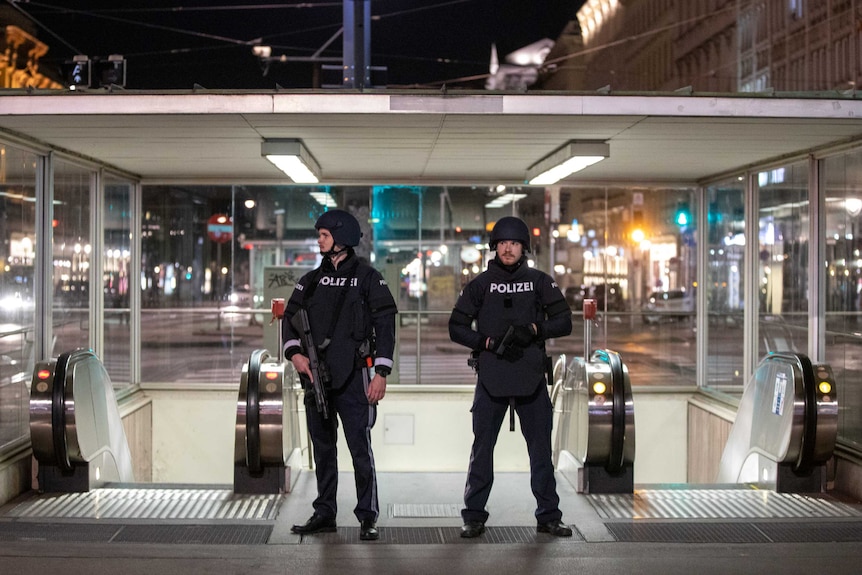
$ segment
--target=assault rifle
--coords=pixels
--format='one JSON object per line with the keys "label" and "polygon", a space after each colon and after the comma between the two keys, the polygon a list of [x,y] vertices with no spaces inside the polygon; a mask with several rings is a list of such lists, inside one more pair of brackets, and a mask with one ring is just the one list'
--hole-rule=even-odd
{"label": "assault rifle", "polygon": [[327,366],[319,357],[318,349],[314,342],[307,312],[303,307],[291,317],[291,324],[299,334],[304,348],[309,359],[309,365],[312,375],[312,381],[304,374],[300,374],[300,379],[306,390],[310,385],[314,393],[318,412],[322,413],[324,418],[328,420],[328,404],[324,388],[331,383],[331,375]]}

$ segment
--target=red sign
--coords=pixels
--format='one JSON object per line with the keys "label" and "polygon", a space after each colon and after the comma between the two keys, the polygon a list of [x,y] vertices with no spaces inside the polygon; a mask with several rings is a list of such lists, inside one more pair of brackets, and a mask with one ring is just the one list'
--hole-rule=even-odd
{"label": "red sign", "polygon": [[232,240],[233,234],[233,229],[232,220],[229,216],[222,214],[215,214],[208,219],[207,226],[207,232],[210,239],[215,242],[220,243],[226,243]]}

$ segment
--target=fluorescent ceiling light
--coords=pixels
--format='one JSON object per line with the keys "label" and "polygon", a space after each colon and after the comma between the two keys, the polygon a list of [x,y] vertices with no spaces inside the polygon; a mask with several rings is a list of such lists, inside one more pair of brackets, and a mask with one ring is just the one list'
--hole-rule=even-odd
{"label": "fluorescent ceiling light", "polygon": [[504,206],[508,204],[519,200],[527,196],[527,194],[515,193],[508,193],[495,198],[490,202],[485,205],[486,208],[499,208]]}
{"label": "fluorescent ceiling light", "polygon": [[573,142],[566,144],[530,167],[527,172],[526,180],[529,185],[551,185],[572,174],[609,157],[609,145],[605,142]]}
{"label": "fluorescent ceiling light", "polygon": [[287,175],[295,183],[311,184],[319,182],[320,167],[299,139],[278,139],[276,140],[266,140],[262,143],[261,154]]}
{"label": "fluorescent ceiling light", "polygon": [[337,207],[337,204],[332,196],[328,192],[319,191],[315,192],[310,192],[310,194],[320,205],[325,207],[332,208]]}

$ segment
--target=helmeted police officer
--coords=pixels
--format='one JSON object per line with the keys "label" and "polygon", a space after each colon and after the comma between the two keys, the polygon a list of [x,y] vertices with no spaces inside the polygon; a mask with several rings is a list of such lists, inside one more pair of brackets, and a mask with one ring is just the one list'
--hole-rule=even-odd
{"label": "helmeted police officer", "polygon": [[[323,259],[321,266],[300,278],[287,304],[282,325],[285,357],[289,359],[299,373],[312,378],[307,350],[303,350],[300,337],[290,320],[301,308],[306,309],[314,342],[331,376],[330,386],[326,391],[329,415],[328,419],[316,408],[315,394],[306,388],[306,415],[315,463],[318,494],[313,503],[314,513],[305,524],[292,526],[292,532],[302,534],[336,531],[338,469],[336,452],[337,430],[336,414],[341,420],[354,467],[357,502],[354,513],[360,523],[360,539],[373,540],[379,537],[376,522],[379,512],[376,475],[369,433],[376,420],[376,404],[385,396],[386,380],[393,366],[396,304],[384,279],[378,271],[358,259],[353,248],[359,244],[362,235],[358,221],[348,212],[336,209],[325,212],[317,221],[318,243]],[[370,376],[366,362],[373,363],[374,375]]]}
{"label": "helmeted police officer", "polygon": [[537,531],[563,537],[572,535],[572,530],[562,522],[552,460],[551,436],[553,412],[546,383],[546,363],[544,340],[569,335],[572,329],[571,311],[555,281],[547,273],[528,267],[526,255],[530,248],[529,230],[523,221],[515,217],[502,217],[491,231],[490,248],[497,253],[486,270],[466,285],[460,295],[448,322],[451,341],[470,347],[477,360],[478,379],[472,409],[473,431],[474,435],[464,499],[462,537],[473,538],[482,534],[489,515],[485,508],[493,483],[493,450],[508,407],[518,414],[522,433],[527,443],[531,473],[531,488],[537,502]]}

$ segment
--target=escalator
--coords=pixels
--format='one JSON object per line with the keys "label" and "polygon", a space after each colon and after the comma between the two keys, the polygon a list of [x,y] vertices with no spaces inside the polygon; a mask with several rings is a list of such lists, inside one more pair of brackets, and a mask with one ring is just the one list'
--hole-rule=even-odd
{"label": "escalator", "polygon": [[[33,372],[29,405],[31,442],[34,456],[38,463],[38,489],[43,492],[88,492],[110,484],[133,484],[135,480],[131,454],[110,377],[93,350],[77,349],[50,360],[37,363]],[[292,385],[285,386],[284,366],[272,358],[266,350],[256,350],[243,368],[236,410],[234,456],[234,493],[270,494],[287,492],[301,471],[299,431],[296,395]]]}
{"label": "escalator", "polygon": [[838,410],[835,381],[830,366],[823,364],[813,364],[806,355],[788,352],[772,352],[764,357],[744,390],[736,417],[723,453],[716,483],[750,483],[774,487],[777,492],[804,493],[824,492],[826,485],[826,463],[832,456],[837,436]]}
{"label": "escalator", "polygon": [[111,482],[134,482],[131,456],[110,378],[100,360],[91,350],[77,349],[60,355],[54,359],[37,363],[32,376],[30,404],[30,430],[33,453],[38,463],[38,483],[40,491],[85,492]]}
{"label": "escalator", "polygon": [[247,364],[243,367],[236,409],[235,445],[234,452],[234,492],[239,493],[279,493],[289,491],[301,470],[300,442],[296,395],[292,385],[285,385],[285,369],[283,364],[262,348],[252,353]]}
{"label": "escalator", "polygon": [[634,406],[628,370],[619,354],[610,350],[598,350],[591,353],[591,326],[596,314],[595,300],[584,300],[585,357],[577,357],[563,370],[559,363],[556,370],[553,395],[560,409],[555,448],[556,468],[582,493],[631,493],[633,489],[635,445]]}

